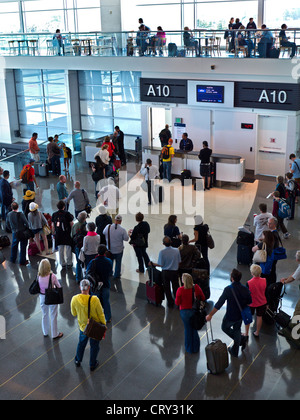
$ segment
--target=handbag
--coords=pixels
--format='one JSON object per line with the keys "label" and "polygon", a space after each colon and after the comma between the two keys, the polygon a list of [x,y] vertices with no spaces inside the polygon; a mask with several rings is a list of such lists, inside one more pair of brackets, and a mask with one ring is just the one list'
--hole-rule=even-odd
{"label": "handbag", "polygon": [[253,318],[252,314],[251,309],[248,305],[243,309],[242,309],[234,291],[233,287],[231,287],[233,295],[239,308],[241,312],[242,318],[245,324],[245,325],[249,325],[253,322]]}
{"label": "handbag", "polygon": [[30,287],[29,288],[29,292],[31,295],[35,295],[40,293],[40,288],[38,278],[38,276],[32,283]]}
{"label": "handbag", "polygon": [[207,245],[209,249],[214,249],[215,245],[214,241],[209,231],[208,230],[207,237]]}
{"label": "handbag", "polygon": [[86,190],[82,189],[82,193],[85,200],[86,201],[85,210],[88,215],[92,212],[92,206],[87,202],[88,200],[86,196],[85,195],[85,191]]}
{"label": "handbag", "polygon": [[89,338],[99,341],[101,341],[104,337],[107,329],[106,325],[97,322],[92,318],[90,316],[90,304],[92,296],[89,297],[88,306],[88,322],[85,329],[83,333]]}
{"label": "handbag", "polygon": [[263,243],[263,245],[262,249],[258,249],[254,254],[253,259],[253,263],[257,264],[258,263],[266,263],[267,259],[266,243]]}
{"label": "handbag", "polygon": [[286,249],[283,247],[277,247],[279,248],[274,248],[272,254],[272,259],[275,261],[286,259],[287,259]]}
{"label": "handbag", "polygon": [[144,247],[146,246],[146,242],[144,237],[143,234],[138,234],[136,238],[131,240],[129,243],[129,244],[134,246],[135,247]]}
{"label": "handbag", "polygon": [[52,274],[49,275],[49,280],[48,287],[45,291],[45,305],[56,305],[61,304],[64,302],[63,295],[63,289],[61,288],[53,287],[52,282]]}
{"label": "handbag", "polygon": [[207,314],[205,309],[199,299],[195,298],[195,288],[193,287],[192,295],[193,301],[193,305],[192,310],[193,308],[193,313],[190,319],[190,324],[193,329],[197,330],[201,330],[205,324],[206,322],[206,318]]}
{"label": "handbag", "polygon": [[51,230],[47,224],[46,223],[43,227],[43,233],[47,236],[51,234]]}

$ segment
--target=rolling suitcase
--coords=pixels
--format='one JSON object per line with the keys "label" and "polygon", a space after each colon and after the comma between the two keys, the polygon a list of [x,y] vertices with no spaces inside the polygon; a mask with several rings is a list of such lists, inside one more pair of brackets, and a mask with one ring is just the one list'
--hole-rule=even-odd
{"label": "rolling suitcase", "polygon": [[161,203],[163,202],[163,188],[162,186],[158,186],[158,202]]}
{"label": "rolling suitcase", "polygon": [[207,362],[207,368],[210,372],[212,374],[216,375],[224,372],[228,368],[229,364],[229,360],[227,347],[225,343],[218,339],[214,340],[213,335],[211,322],[210,325],[212,340],[210,343],[209,341],[207,325],[205,323],[206,327],[208,344],[205,349],[206,356]]}
{"label": "rolling suitcase", "polygon": [[185,184],[185,180],[189,180],[192,179],[191,172],[190,170],[183,170],[181,173],[181,183],[183,187]]}
{"label": "rolling suitcase", "polygon": [[42,163],[41,165],[40,163],[39,170],[39,176],[42,177],[47,177],[49,175],[49,171],[48,164],[46,163]]}
{"label": "rolling suitcase", "polygon": [[35,176],[39,176],[39,170],[40,164],[41,163],[38,162],[34,163],[34,166]]}
{"label": "rolling suitcase", "polygon": [[146,293],[148,302],[156,305],[157,306],[161,305],[161,304],[164,299],[164,289],[163,289],[161,276],[162,276],[161,272],[154,267],[149,267],[148,269],[149,279],[146,283]]}
{"label": "rolling suitcase", "polygon": [[238,264],[241,264],[248,265],[252,264],[253,256],[252,249],[254,245],[254,233],[249,231],[246,230],[248,229],[243,229],[238,232],[237,239],[236,241],[238,246],[237,253],[237,260]]}

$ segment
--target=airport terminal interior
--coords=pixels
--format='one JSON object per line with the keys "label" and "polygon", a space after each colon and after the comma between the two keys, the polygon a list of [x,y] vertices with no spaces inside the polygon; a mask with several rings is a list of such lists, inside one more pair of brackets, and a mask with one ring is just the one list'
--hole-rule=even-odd
{"label": "airport terminal interior", "polygon": [[[24,185],[16,182],[24,165],[29,162],[28,142],[33,132],[38,133],[38,144],[41,149],[40,162],[46,163],[48,137],[58,134],[60,143],[64,143],[73,150],[69,171],[64,171],[64,162],[61,158],[61,173],[65,175],[68,192],[72,191],[76,180],[87,191],[92,209],[88,222],[94,221],[99,214],[100,199],[96,199],[91,164],[105,136],[111,136],[116,125],[124,132],[126,162],[114,179],[120,190],[119,212],[122,216],[122,226],[128,231],[136,225],[135,214],[142,211],[150,227],[148,254],[151,261],[156,263],[163,246],[164,227],[170,215],[176,214],[179,231],[194,238],[194,216],[201,215],[207,225],[216,245],[207,252],[210,263],[210,296],[206,303],[208,314],[230,282],[230,274],[235,267],[241,272],[244,286],[251,277],[249,264],[240,264],[237,258],[237,233],[244,226],[254,232],[254,218],[263,202],[272,214],[273,199],[268,196],[277,188],[276,176],[284,176],[290,169],[290,153],[299,157],[300,119],[299,59],[300,55],[300,9],[297,1],[287,0],[283,3],[276,0],[227,1],[175,0],[166,2],[135,0],[108,1],[54,0],[20,0],[0,2],[0,104],[0,167],[9,171],[14,200],[21,206]],[[166,299],[158,307],[147,300],[146,285],[150,273],[137,273],[138,263],[133,247],[125,242],[120,281],[111,280],[110,300],[112,316],[104,340],[100,341],[99,364],[94,371],[89,370],[89,344],[80,367],[74,365],[79,332],[77,320],[71,314],[70,301],[80,290],[76,278],[76,256],[72,253],[73,267],[62,267],[56,250],[49,254],[27,255],[28,265],[10,262],[11,245],[2,248],[4,259],[0,267],[0,400],[78,400],[163,402],[217,400],[300,400],[300,375],[299,348],[280,334],[277,325],[263,323],[259,338],[254,337],[255,322],[251,325],[248,344],[238,357],[229,356],[229,366],[222,374],[214,375],[207,369],[206,346],[212,339],[221,339],[229,348],[233,342],[221,329],[226,303],[199,332],[201,350],[193,355],[185,351],[184,328],[178,307],[168,307]],[[58,341],[44,336],[42,330],[42,314],[38,295],[29,295],[29,287],[37,276],[38,264],[47,257],[63,288],[65,302],[58,308],[58,330],[64,334]],[[135,44],[141,16],[153,32],[160,24],[179,49],[185,26],[195,31],[202,46],[208,47],[214,31],[222,37],[220,55],[206,48],[195,51],[182,47],[184,55],[170,56],[167,46],[161,53],[154,44],[141,58],[141,44]],[[260,57],[257,37],[251,57],[247,58],[234,42],[232,52],[224,36],[231,16],[240,18],[244,25],[253,17],[259,30],[265,22],[278,44],[279,58]],[[149,205],[140,170],[149,157],[159,167],[161,147],[159,133],[167,123],[172,134],[175,155],[172,165],[172,189],[167,180],[156,180],[165,192],[162,202],[156,201]],[[277,282],[292,275],[298,266],[295,256],[300,247],[300,201],[295,206],[295,218],[283,221],[290,236],[280,235],[288,257],[277,264]],[[57,175],[50,171],[47,176],[36,176],[35,201],[42,212],[52,215],[57,209]],[[214,163],[213,186],[204,191],[198,155],[204,140],[208,141]],[[300,297],[299,282],[295,281],[286,285],[281,309],[292,317]],[[281,48],[278,34],[284,22],[291,28],[288,34],[295,45],[295,56],[291,60],[292,46]],[[194,146],[193,153],[179,151],[179,143],[184,132],[188,132]],[[180,177],[184,169],[190,170],[193,179],[183,187]],[[64,36],[61,46],[52,42],[58,27]],[[0,235],[13,239],[2,219]],[[134,54],[128,56],[128,38],[134,39]],[[71,200],[69,211],[74,215],[76,210]]]}

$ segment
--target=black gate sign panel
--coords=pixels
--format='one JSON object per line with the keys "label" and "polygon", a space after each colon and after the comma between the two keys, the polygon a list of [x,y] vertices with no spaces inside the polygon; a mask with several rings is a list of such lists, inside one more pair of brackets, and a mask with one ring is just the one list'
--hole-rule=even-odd
{"label": "black gate sign panel", "polygon": [[300,111],[300,85],[298,84],[263,83],[248,82],[235,82],[235,95],[234,106],[239,107],[254,108],[271,109],[291,111]]}
{"label": "black gate sign panel", "polygon": [[160,79],[140,78],[140,100],[143,102],[171,103],[182,104],[187,104],[187,80],[175,79]]}

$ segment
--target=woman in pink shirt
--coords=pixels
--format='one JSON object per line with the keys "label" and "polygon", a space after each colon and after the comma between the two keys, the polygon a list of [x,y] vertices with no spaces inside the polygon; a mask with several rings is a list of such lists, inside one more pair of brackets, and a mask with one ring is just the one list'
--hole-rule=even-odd
{"label": "woman in pink shirt", "polygon": [[[250,305],[252,314],[254,315],[256,311],[257,318],[256,323],[256,330],[257,331],[253,332],[254,337],[258,338],[259,334],[262,324],[262,318],[266,311],[267,305],[267,301],[265,293],[266,293],[267,282],[265,278],[261,278],[261,267],[255,264],[251,264],[250,271],[253,277],[250,281],[248,281],[247,285],[251,293],[252,301]],[[250,325],[246,326],[245,336],[248,337]]]}
{"label": "woman in pink shirt", "polygon": [[38,278],[40,289],[40,302],[42,313],[42,328],[44,337],[48,337],[50,328],[51,326],[52,338],[57,339],[62,338],[63,334],[58,332],[57,323],[58,309],[58,305],[45,305],[45,290],[48,288],[50,275],[53,287],[62,288],[56,276],[52,272],[50,263],[48,259],[44,259],[39,263],[38,274]]}

